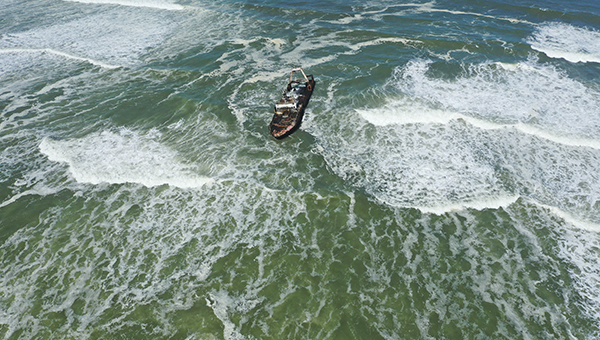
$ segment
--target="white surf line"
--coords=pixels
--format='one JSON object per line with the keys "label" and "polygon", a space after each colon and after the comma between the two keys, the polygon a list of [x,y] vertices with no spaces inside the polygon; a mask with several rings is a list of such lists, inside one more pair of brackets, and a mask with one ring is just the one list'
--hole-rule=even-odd
{"label": "white surf line", "polygon": [[[474,12],[467,12],[451,10],[445,9],[433,8],[434,2],[420,4],[418,3],[412,3],[393,5],[386,7],[382,12],[389,8],[400,7],[413,7],[420,11],[425,12],[430,12],[447,13],[455,15],[469,15],[487,18],[495,20],[499,20],[508,21],[512,23],[521,23],[530,25],[535,26],[539,25],[525,20],[511,18],[497,17],[490,15],[483,14]],[[393,13],[389,15],[394,15]]]}
{"label": "white surf line", "polygon": [[471,201],[459,202],[447,205],[433,206],[413,206],[417,209],[424,213],[430,213],[438,215],[442,215],[449,212],[460,211],[468,209],[474,209],[480,211],[487,209],[497,209],[510,206],[518,200],[521,196],[519,195],[509,195],[511,196],[499,197],[495,197],[483,198]]}
{"label": "white surf line", "polygon": [[515,203],[522,196],[518,195],[511,195],[490,197],[476,198],[472,200],[447,204],[426,206],[406,204],[399,204],[393,203],[385,199],[373,195],[374,198],[387,205],[398,208],[411,208],[419,210],[425,214],[429,214],[442,215],[448,213],[466,210],[467,209],[474,209],[480,211],[486,209],[497,209],[507,207]]}
{"label": "white surf line", "polygon": [[48,188],[44,190],[39,190],[33,189],[24,191],[13,196],[8,199],[0,204],[0,208],[6,207],[7,206],[15,202],[19,199],[25,196],[32,195],[46,196],[54,194],[58,191],[57,190],[53,190],[49,188]]}
{"label": "white surf line", "polygon": [[587,147],[595,149],[600,149],[600,140],[579,138],[564,136],[557,136],[532,126],[521,123],[519,123],[511,126],[523,133],[537,136],[556,143],[565,145],[570,146],[583,147]]}
{"label": "white surf line", "polygon": [[121,67],[121,66],[107,64],[88,58],[80,57],[76,56],[63,52],[48,48],[40,49],[34,49],[17,48],[13,49],[4,49],[0,50],[0,53],[45,53],[52,54],[64,57],[64,58],[82,61],[104,68],[109,69],[115,69]]}
{"label": "white surf line", "polygon": [[141,7],[157,9],[168,10],[182,10],[185,8],[182,6],[177,4],[167,3],[150,2],[146,1],[126,0],[65,0],[63,1],[76,2],[90,4],[108,4],[125,6],[134,7]]}
{"label": "white surf line", "polygon": [[409,124],[447,124],[451,121],[460,119],[473,126],[485,130],[492,130],[513,129],[525,134],[538,137],[559,144],[576,147],[587,147],[600,150],[600,140],[583,138],[579,138],[572,136],[558,136],[533,126],[520,122],[513,124],[500,124],[486,121],[468,116],[458,113],[449,113],[445,116],[435,115],[406,118],[400,117],[396,118],[387,116],[382,119],[386,123],[381,123],[372,117],[366,117],[369,110],[362,110],[356,109],[356,112],[364,119],[375,125],[389,125],[396,124],[400,125]]}
{"label": "white surf line", "polygon": [[502,129],[514,129],[525,134],[542,138],[558,144],[577,147],[587,147],[595,149],[600,149],[600,140],[582,138],[578,138],[571,136],[558,136],[533,126],[525,124],[521,122],[514,124],[500,124],[488,122],[459,114],[459,118],[476,127],[483,129],[497,130]]}
{"label": "white surf line", "polygon": [[[175,158],[165,154],[170,150],[160,148],[145,149],[143,144],[133,144],[126,141],[123,137],[119,136],[115,139],[112,135],[106,133],[107,139],[102,139],[102,135],[85,140],[83,144],[94,143],[94,149],[90,148],[77,150],[77,144],[81,147],[81,143],[75,143],[75,151],[72,145],[62,145],[47,137],[43,138],[39,145],[39,150],[51,161],[66,164],[73,179],[79,183],[85,183],[96,185],[103,183],[115,184],[136,183],[150,188],[160,186],[165,184],[183,189],[199,188],[213,182],[212,178],[197,175],[183,168],[176,162]],[[115,148],[116,155],[107,155],[105,159],[97,156],[107,154],[102,150],[115,144],[119,147]],[[164,157],[159,156],[161,153]]]}
{"label": "white surf line", "polygon": [[357,51],[363,49],[361,48],[368,47],[388,43],[400,43],[408,46],[411,44],[423,44],[423,42],[418,40],[409,39],[397,37],[387,37],[383,38],[379,38],[369,41],[358,43],[354,45],[349,44],[340,44],[340,46],[344,46],[348,48],[353,51]]}
{"label": "white surf line", "polygon": [[541,203],[534,200],[529,199],[525,201],[539,207],[547,210],[554,215],[562,219],[566,222],[578,228],[583,229],[588,231],[600,233],[600,224],[582,220],[568,212],[564,211],[559,208]]}
{"label": "white surf line", "polygon": [[545,54],[551,58],[559,59],[561,58],[574,63],[582,62],[585,63],[589,62],[600,63],[600,57],[592,54],[586,53],[581,53],[564,51],[556,49],[546,48],[532,43],[531,47],[532,49]]}

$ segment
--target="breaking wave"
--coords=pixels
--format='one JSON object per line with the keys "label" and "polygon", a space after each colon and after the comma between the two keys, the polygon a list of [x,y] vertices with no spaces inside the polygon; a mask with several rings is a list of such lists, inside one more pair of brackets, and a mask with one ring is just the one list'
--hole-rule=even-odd
{"label": "breaking wave", "polygon": [[184,7],[173,2],[168,0],[163,1],[159,0],[66,0],[68,1],[84,3],[95,4],[112,4],[125,6],[140,7],[168,10],[182,10]]}
{"label": "breaking wave", "polygon": [[69,170],[77,182],[94,184],[105,183],[115,184],[124,183],[137,183],[150,187],[166,184],[182,188],[191,188],[200,187],[212,181],[212,179],[195,174],[192,166],[186,165],[178,159],[176,152],[161,144],[152,136],[143,136],[129,130],[122,130],[118,132],[101,132],[80,139],[56,140],[44,138],[39,146],[42,153],[46,155],[52,161],[65,163],[69,166]]}
{"label": "breaking wave", "polygon": [[591,62],[600,63],[600,32],[593,29],[582,27],[578,27],[564,23],[555,22],[544,24],[538,27],[531,37],[526,40],[533,49],[543,53],[552,58],[562,58],[573,63],[582,62]]}

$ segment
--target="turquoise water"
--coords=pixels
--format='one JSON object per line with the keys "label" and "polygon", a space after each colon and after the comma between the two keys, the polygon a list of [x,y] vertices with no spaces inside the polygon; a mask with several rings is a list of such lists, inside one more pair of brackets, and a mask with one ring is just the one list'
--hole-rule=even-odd
{"label": "turquoise water", "polygon": [[[4,0],[0,5],[0,339],[597,339],[600,333],[600,3],[575,1],[354,1],[344,2],[298,1],[106,0],[50,1]],[[318,81],[300,130],[280,142],[269,135],[267,125],[291,69],[300,66]]]}

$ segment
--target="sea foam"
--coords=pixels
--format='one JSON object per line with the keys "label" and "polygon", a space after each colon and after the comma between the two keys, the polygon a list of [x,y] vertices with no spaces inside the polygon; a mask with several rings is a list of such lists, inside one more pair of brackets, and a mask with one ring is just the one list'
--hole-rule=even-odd
{"label": "sea foam", "polygon": [[33,54],[46,53],[55,55],[69,59],[87,62],[94,65],[109,69],[114,69],[120,67],[117,65],[112,65],[99,61],[90,58],[86,58],[77,56],[67,53],[59,51],[49,48],[40,49],[30,48],[13,48],[11,49],[1,49],[0,54],[7,53],[5,54],[14,53],[35,53]]}
{"label": "sea foam", "polygon": [[514,64],[496,63],[486,63],[465,65],[466,71],[452,80],[438,79],[429,75],[431,62],[426,60],[412,60],[406,66],[398,67],[389,84],[405,94],[431,108],[447,111],[452,115],[460,114],[473,118],[472,122],[478,124],[474,119],[501,125],[512,125],[519,128],[525,125],[533,128],[521,128],[525,132],[543,131],[543,136],[556,135],[555,140],[587,140],[586,144],[597,145],[589,140],[597,138],[597,129],[600,125],[600,115],[594,114],[600,104],[600,94],[595,88],[569,77],[561,71],[552,66],[539,64],[534,59]]}
{"label": "sea foam", "polygon": [[[595,132],[600,123],[600,116],[591,114],[599,104],[597,90],[573,79],[553,67],[530,60],[516,64],[488,63],[464,65],[465,72],[450,79],[435,77],[430,61],[414,60],[398,68],[382,91],[374,95],[384,103],[355,109],[356,114],[341,121],[339,130],[323,132],[317,122],[309,126],[321,143],[319,149],[333,171],[346,181],[364,189],[378,200],[397,207],[417,208],[424,212],[440,214],[455,210],[509,207],[520,197],[558,208],[582,219],[598,222],[593,212],[596,198],[590,191],[595,182],[600,146]],[[327,104],[335,111],[336,101]],[[388,94],[396,89],[398,94]]]}
{"label": "sea foam", "polygon": [[150,137],[126,130],[115,132],[106,131],[78,139],[62,140],[55,140],[45,137],[41,142],[39,148],[50,160],[68,164],[70,172],[77,182],[96,184],[103,183],[119,184],[124,183],[137,183],[150,187],[166,184],[182,188],[189,188],[200,187],[212,181],[212,179],[194,173],[193,166],[186,165],[177,158],[177,153]]}
{"label": "sea foam", "polygon": [[106,68],[115,68],[119,66],[130,66],[137,65],[143,55],[163,41],[172,28],[173,23],[163,14],[148,15],[142,12],[138,13],[131,9],[120,10],[110,9],[106,11],[70,21],[57,23],[46,27],[40,27],[25,31],[12,33],[0,39],[0,49],[5,53],[46,53],[63,57],[68,60],[85,61]]}
{"label": "sea foam", "polygon": [[170,10],[181,10],[185,8],[180,5],[176,4],[171,1],[151,0],[66,0],[68,1],[84,3],[93,4],[110,4],[126,6],[139,7],[144,7],[157,9]]}
{"label": "sea foam", "polygon": [[533,49],[544,53],[551,58],[562,58],[573,63],[582,62],[591,62],[600,63],[600,32],[589,28],[579,27],[564,23],[550,23],[539,26],[532,36],[526,39]]}

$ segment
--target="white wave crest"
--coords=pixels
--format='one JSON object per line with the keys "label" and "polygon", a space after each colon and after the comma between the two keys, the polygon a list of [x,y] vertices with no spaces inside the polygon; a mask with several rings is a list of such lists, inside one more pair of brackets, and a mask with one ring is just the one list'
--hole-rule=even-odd
{"label": "white wave crest", "polygon": [[39,146],[40,150],[52,161],[66,163],[75,180],[79,182],[95,184],[104,183],[118,184],[125,183],[137,183],[150,187],[166,184],[177,187],[184,188],[200,187],[212,181],[212,179],[195,174],[192,167],[186,165],[178,159],[176,152],[161,144],[152,138],[140,135],[130,131],[123,130],[117,133],[105,132],[95,134],[79,139],[63,140],[43,139]]}
{"label": "white wave crest", "polygon": [[31,48],[33,49],[23,48],[16,48],[12,49],[4,49],[0,50],[0,54],[9,53],[46,53],[59,56],[70,59],[87,62],[93,65],[99,66],[103,68],[111,69],[115,69],[119,67],[118,65],[112,65],[95,60],[90,58],[86,58],[77,56],[67,53],[48,48],[41,49],[37,49]]}
{"label": "white wave crest", "polygon": [[451,212],[469,209],[481,210],[488,209],[494,209],[505,208],[513,204],[519,199],[520,195],[503,195],[505,196],[491,197],[482,197],[476,200],[452,203],[453,204],[434,206],[411,206],[411,208],[415,208],[424,213],[430,213],[440,215]]}
{"label": "white wave crest", "polygon": [[126,6],[139,7],[144,7],[157,9],[170,10],[182,10],[185,8],[182,6],[174,3],[170,1],[152,0],[67,0],[67,1],[84,3],[93,4],[110,4]]}
{"label": "white wave crest", "polygon": [[447,111],[448,119],[471,117],[470,122],[477,126],[486,121],[497,126],[514,127],[525,133],[533,133],[560,143],[578,143],[595,147],[599,144],[597,140],[597,130],[600,126],[600,115],[596,114],[600,103],[600,94],[597,90],[569,77],[559,70],[547,65],[541,65],[532,60],[515,64],[495,63],[487,63],[467,65],[467,71],[454,79],[449,80],[436,78],[429,75],[430,61],[414,60],[399,69],[389,83],[401,92],[433,109]]}
{"label": "white wave crest", "polygon": [[455,112],[434,109],[418,103],[413,102],[409,102],[405,99],[393,101],[380,108],[366,109],[357,109],[356,112],[363,118],[372,124],[378,126],[416,124],[448,124],[453,121],[462,120],[475,127],[485,130],[490,130],[513,129],[521,133],[538,137],[560,144],[568,146],[583,147],[588,147],[594,149],[600,149],[600,140],[569,135],[558,135],[535,126],[519,122],[514,124],[502,124],[491,122]]}
{"label": "white wave crest", "polygon": [[573,63],[582,62],[591,62],[600,63],[600,32],[590,29],[577,27],[563,23],[549,23],[539,27],[527,41],[533,49],[546,54],[549,58],[562,58]]}

